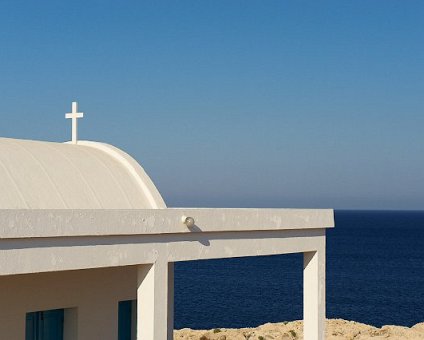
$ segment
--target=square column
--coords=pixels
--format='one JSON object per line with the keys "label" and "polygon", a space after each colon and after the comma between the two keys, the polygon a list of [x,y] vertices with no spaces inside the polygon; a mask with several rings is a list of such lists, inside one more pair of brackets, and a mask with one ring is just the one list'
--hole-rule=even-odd
{"label": "square column", "polygon": [[317,251],[307,252],[304,253],[304,269],[303,273],[304,281],[304,290],[303,294],[304,298],[303,304],[304,334],[304,340],[325,340],[325,315],[326,311],[325,300],[325,235],[323,238],[323,244]]}
{"label": "square column", "polygon": [[174,305],[173,292],[173,263],[169,263],[164,260],[160,259],[153,264],[141,265],[138,266],[137,314],[137,340],[173,340],[173,309]]}
{"label": "square column", "polygon": [[168,326],[167,328],[168,332],[168,336],[167,340],[173,340],[174,322],[174,263],[172,262],[168,262],[168,307],[167,322]]}

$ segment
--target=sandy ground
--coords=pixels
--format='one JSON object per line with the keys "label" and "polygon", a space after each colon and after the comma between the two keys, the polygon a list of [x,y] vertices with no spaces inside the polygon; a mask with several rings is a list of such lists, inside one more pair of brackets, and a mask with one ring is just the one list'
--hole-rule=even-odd
{"label": "sandy ground", "polygon": [[[176,330],[174,333],[174,340],[282,340],[303,339],[302,321],[293,321],[295,322],[283,323],[267,324],[254,328],[232,329],[216,329],[207,331],[201,330],[192,330],[188,329]],[[398,326],[385,326],[379,328],[355,322],[338,319],[327,320],[326,340],[349,340],[380,339],[406,340],[413,339],[424,339],[424,322],[416,325],[410,328]]]}

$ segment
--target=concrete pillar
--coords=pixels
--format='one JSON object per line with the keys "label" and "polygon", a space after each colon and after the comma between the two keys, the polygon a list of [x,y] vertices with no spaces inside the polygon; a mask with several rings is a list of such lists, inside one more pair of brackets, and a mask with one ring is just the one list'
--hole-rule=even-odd
{"label": "concrete pillar", "polygon": [[160,259],[153,264],[145,265],[139,265],[138,270],[137,310],[137,340],[172,340],[173,328],[173,264],[170,264],[164,260]]}
{"label": "concrete pillar", "polygon": [[172,262],[168,263],[168,317],[167,321],[168,327],[168,340],[173,340],[174,322],[174,264],[175,263]]}
{"label": "concrete pillar", "polygon": [[304,253],[304,294],[303,306],[304,310],[304,340],[325,340],[325,235],[323,241],[323,245],[316,251]]}

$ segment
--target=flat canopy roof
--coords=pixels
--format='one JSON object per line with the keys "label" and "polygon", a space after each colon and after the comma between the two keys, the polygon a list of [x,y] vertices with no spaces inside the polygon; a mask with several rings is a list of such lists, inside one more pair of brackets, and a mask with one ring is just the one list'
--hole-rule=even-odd
{"label": "flat canopy roof", "polygon": [[[164,209],[130,209],[126,210],[116,209],[50,209],[30,210],[26,209],[16,210],[0,209],[0,239],[39,238],[93,236],[174,234],[204,232],[255,231],[334,228],[334,213],[332,209],[264,209],[222,208],[166,208]],[[196,224],[190,228],[181,222],[183,216],[192,217]]]}

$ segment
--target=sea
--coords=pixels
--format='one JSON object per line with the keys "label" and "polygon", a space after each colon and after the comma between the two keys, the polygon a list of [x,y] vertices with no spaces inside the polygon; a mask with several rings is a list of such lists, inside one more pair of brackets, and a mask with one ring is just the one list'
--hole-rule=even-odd
{"label": "sea", "polygon": [[[326,310],[327,318],[340,318],[357,321],[379,327],[389,324],[408,326],[424,321],[424,211],[335,211],[336,228],[327,230],[327,284],[326,288],[327,300]],[[175,269],[175,329],[188,328],[198,329],[254,327],[269,322],[278,322],[302,319],[302,281],[303,259],[300,254],[184,262],[177,263]]]}

